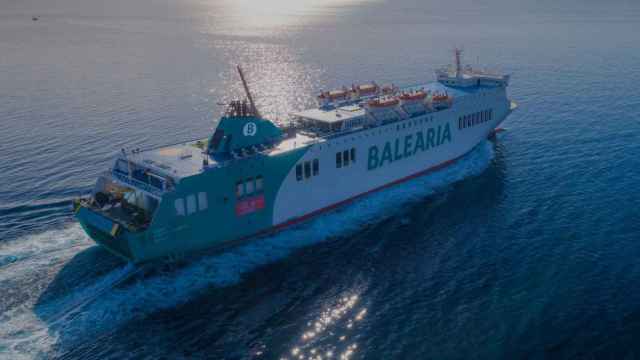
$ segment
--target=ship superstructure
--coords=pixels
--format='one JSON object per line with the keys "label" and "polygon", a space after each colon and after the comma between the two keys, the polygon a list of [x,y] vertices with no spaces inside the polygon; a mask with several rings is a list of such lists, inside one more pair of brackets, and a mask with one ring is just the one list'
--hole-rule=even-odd
{"label": "ship superstructure", "polygon": [[276,231],[347,203],[359,197],[447,165],[464,155],[493,132],[517,105],[506,97],[509,76],[461,67],[460,52],[456,50],[456,65],[436,71],[437,82],[401,88],[394,85],[379,85],[374,82],[321,92],[317,99],[320,107],[292,114],[292,121],[286,126],[279,126],[261,116],[255,105],[242,71],[237,67],[247,95],[247,101],[232,101],[209,138],[149,149],[125,151],[118,155],[113,167],[99,178],[92,195],[75,201],[76,215],[86,231],[94,240],[115,254],[136,263],[169,256],[179,256],[206,249],[227,247],[266,232]]}

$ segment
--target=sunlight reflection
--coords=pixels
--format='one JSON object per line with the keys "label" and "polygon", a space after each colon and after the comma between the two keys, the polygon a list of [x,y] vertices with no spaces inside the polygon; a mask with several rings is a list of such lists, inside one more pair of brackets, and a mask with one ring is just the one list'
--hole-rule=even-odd
{"label": "sunlight reflection", "polygon": [[[239,41],[230,41],[218,46],[223,50],[233,54],[236,62],[242,65],[258,108],[263,116],[273,121],[280,122],[287,118],[290,112],[312,105],[313,98],[312,94],[320,82],[321,70],[311,65],[303,65],[287,46],[275,44],[256,44]],[[230,63],[226,71],[221,74],[223,82],[210,91],[213,93],[221,90],[225,91],[217,94],[216,102],[226,103],[234,98],[244,99],[244,93],[238,75],[235,71],[235,64]]]}
{"label": "sunlight reflection", "polygon": [[[221,2],[203,2],[202,5],[210,9],[209,13],[212,17],[225,22],[226,26],[219,28],[219,20],[216,25],[216,30],[228,33],[231,32],[237,35],[266,35],[300,26],[304,26],[327,17],[336,15],[335,9],[351,6],[366,2],[371,2],[371,0],[275,0],[267,1],[245,0],[230,0]],[[224,14],[225,19],[220,19],[220,13]]]}
{"label": "sunlight reflection", "polygon": [[290,350],[289,355],[281,358],[281,360],[300,359],[318,360],[323,359],[339,359],[346,360],[354,356],[358,347],[357,343],[352,341],[358,337],[355,332],[355,325],[363,320],[367,311],[366,307],[358,306],[361,299],[358,294],[350,294],[341,297],[318,314],[317,318],[307,323],[307,330],[303,332],[298,343]]}

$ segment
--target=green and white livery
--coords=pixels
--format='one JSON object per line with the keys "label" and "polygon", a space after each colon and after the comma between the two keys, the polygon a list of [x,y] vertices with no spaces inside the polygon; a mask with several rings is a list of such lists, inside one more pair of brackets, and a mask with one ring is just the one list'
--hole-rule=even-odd
{"label": "green and white livery", "polygon": [[455,66],[436,71],[437,82],[401,89],[372,83],[320,93],[319,108],[294,113],[287,126],[279,126],[260,116],[239,68],[248,101],[232,101],[210,138],[151,149],[124,151],[118,155],[112,168],[100,177],[91,196],[74,200],[76,216],[89,236],[111,252],[132,262],[142,262],[160,258],[182,256],[209,249],[223,249],[261,234],[282,229],[349,202],[357,198],[447,165],[466,154],[495,130],[516,106],[505,94],[510,77],[461,67],[457,50]]}

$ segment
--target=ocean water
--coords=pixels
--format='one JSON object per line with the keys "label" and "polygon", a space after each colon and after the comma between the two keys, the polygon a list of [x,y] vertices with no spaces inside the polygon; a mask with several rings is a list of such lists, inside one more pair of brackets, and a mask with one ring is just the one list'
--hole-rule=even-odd
{"label": "ocean water", "polygon": [[[291,359],[640,358],[640,265],[640,116],[638,31],[640,24],[640,2],[619,0],[514,1],[426,0],[367,1],[363,0],[186,1],[0,0],[0,328],[0,358],[112,359],[135,358]],[[322,89],[372,80],[407,85],[431,80],[434,67],[449,63],[454,46],[463,46],[467,62],[485,64],[513,74],[509,92],[521,107],[505,121],[506,132],[484,143],[451,167],[376,194],[288,231],[262,238],[224,254],[208,256],[179,266],[157,266],[151,271],[127,265],[93,244],[71,217],[70,199],[87,191],[121,148],[164,144],[208,135],[221,111],[220,103],[242,94],[233,65],[242,63],[263,113],[276,120],[313,104],[313,94]]]}

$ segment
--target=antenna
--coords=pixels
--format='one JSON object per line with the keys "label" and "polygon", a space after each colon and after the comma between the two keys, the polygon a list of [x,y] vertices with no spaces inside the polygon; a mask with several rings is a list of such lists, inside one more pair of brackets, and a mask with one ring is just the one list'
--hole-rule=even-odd
{"label": "antenna", "polygon": [[454,51],[455,57],[456,73],[456,77],[460,78],[462,75],[461,57],[462,53],[462,49],[460,48],[455,48]]}
{"label": "antenna", "polygon": [[244,76],[242,69],[239,64],[238,66],[237,64],[237,69],[240,77],[247,97],[250,103],[252,109],[254,113],[257,117],[261,117],[261,116],[255,105],[254,101]]}

